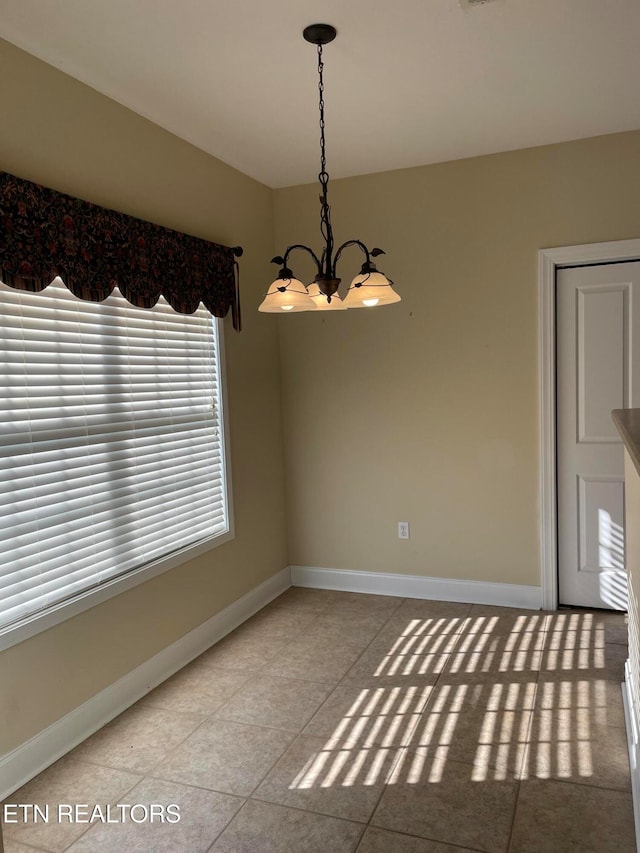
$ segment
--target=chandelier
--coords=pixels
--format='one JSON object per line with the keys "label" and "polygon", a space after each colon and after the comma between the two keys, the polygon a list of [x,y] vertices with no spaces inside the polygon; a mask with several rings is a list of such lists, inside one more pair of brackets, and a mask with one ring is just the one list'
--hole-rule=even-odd
{"label": "chandelier", "polygon": [[[265,297],[258,310],[266,313],[297,312],[311,310],[344,310],[348,308],[373,307],[401,301],[400,296],[393,290],[392,281],[377,269],[373,259],[384,253],[380,248],[368,249],[366,245],[357,239],[348,240],[335,249],[328,200],[328,190],[329,176],[326,169],[323,64],[323,46],[335,39],[337,32],[333,26],[326,24],[313,24],[304,29],[303,36],[306,41],[317,46],[319,87],[320,169],[318,177],[321,187],[321,233],[325,243],[320,257],[309,247],[299,244],[289,245],[283,255],[274,257],[271,262],[281,266],[276,280],[271,284]],[[364,253],[365,259],[359,274],[353,279],[343,301],[337,291],[342,280],[337,275],[337,265],[344,250],[354,245]],[[311,256],[317,269],[317,274],[308,288],[295,277],[288,263],[289,255],[295,250],[302,250]]]}

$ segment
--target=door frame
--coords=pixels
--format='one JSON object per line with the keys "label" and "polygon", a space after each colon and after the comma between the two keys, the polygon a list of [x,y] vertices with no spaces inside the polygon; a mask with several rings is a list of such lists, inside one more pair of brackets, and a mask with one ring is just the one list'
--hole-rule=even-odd
{"label": "door frame", "polygon": [[640,260],[640,239],[625,240],[543,249],[538,251],[538,289],[539,449],[539,492],[541,577],[543,609],[556,610],[558,606],[557,511],[556,442],[556,275],[558,268],[570,266],[583,266],[601,263]]}

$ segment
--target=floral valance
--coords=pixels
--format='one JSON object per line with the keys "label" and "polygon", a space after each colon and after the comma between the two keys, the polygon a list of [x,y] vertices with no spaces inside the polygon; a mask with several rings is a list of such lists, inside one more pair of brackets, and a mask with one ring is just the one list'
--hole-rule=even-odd
{"label": "floral valance", "polygon": [[79,298],[96,302],[104,300],[117,285],[127,301],[138,307],[153,308],[161,294],[178,313],[192,314],[201,302],[215,317],[223,317],[232,308],[234,328],[240,329],[240,311],[235,258],[242,253],[241,249],[222,246],[123,214],[38,185],[0,171],[0,279],[11,287],[37,292],[47,287],[59,275],[70,291]]}

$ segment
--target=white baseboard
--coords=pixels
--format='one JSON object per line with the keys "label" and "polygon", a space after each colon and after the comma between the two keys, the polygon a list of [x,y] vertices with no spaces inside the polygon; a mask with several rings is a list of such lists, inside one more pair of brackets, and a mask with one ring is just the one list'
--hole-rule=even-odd
{"label": "white baseboard", "polygon": [[537,609],[542,607],[542,587],[511,584],[459,580],[399,574],[328,569],[303,566],[291,566],[291,582],[295,586],[416,598],[480,604],[487,604]]}
{"label": "white baseboard", "polygon": [[633,696],[632,684],[629,671],[629,661],[627,660],[625,667],[625,680],[622,684],[623,703],[624,707],[632,791],[632,795],[636,841],[636,849],[640,852],[640,745],[635,722],[636,718],[637,698]]}
{"label": "white baseboard", "polygon": [[209,648],[291,586],[290,569],[286,567],[214,616],[172,644],[12,751],[0,757],[0,801],[61,757],[154,688]]}

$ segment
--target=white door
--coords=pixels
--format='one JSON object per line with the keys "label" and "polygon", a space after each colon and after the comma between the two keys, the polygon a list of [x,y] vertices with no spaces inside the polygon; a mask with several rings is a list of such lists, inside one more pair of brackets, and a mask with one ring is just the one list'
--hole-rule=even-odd
{"label": "white door", "polygon": [[563,269],[557,271],[557,452],[559,601],[563,604],[615,609],[627,609],[627,587],[624,566],[624,479],[623,446],[611,418],[611,409],[640,405],[640,363],[637,370],[632,370],[633,354],[640,355],[640,261]]}

